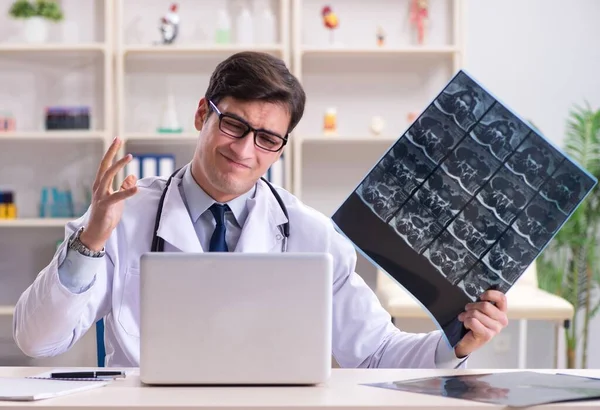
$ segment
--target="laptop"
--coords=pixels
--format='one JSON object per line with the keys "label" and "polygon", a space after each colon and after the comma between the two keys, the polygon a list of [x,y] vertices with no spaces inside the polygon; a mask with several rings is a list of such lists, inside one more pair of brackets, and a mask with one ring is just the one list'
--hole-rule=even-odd
{"label": "laptop", "polygon": [[145,253],[140,260],[140,379],[143,384],[164,385],[312,385],[325,382],[331,373],[332,303],[333,264],[331,254],[317,253],[172,253]]}

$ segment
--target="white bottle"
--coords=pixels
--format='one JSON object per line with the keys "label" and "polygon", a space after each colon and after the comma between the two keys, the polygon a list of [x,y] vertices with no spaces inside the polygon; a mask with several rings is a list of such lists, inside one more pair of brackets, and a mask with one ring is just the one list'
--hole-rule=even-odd
{"label": "white bottle", "polygon": [[254,28],[253,19],[251,14],[247,7],[244,5],[241,11],[236,20],[236,43],[241,44],[246,44],[246,45],[254,43]]}
{"label": "white bottle", "polygon": [[178,120],[175,102],[173,93],[169,92],[167,98],[167,100],[163,107],[162,121],[160,126],[158,132],[167,133],[181,132],[182,130]]}
{"label": "white bottle", "polygon": [[216,27],[215,42],[218,44],[229,44],[231,41],[231,20],[228,12],[226,8],[223,6],[217,10],[217,22]]}
{"label": "white bottle", "polygon": [[274,44],[277,42],[276,35],[276,19],[274,14],[266,0],[257,0],[255,4],[256,6],[255,10],[256,22],[256,35],[257,43],[262,44]]}

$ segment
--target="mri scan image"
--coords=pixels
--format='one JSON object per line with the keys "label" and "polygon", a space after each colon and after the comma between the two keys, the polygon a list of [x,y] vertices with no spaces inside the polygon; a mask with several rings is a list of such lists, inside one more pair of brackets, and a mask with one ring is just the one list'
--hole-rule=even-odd
{"label": "mri scan image", "polygon": [[505,166],[517,175],[521,176],[526,184],[536,190],[555,172],[560,164],[564,159],[557,150],[541,137],[532,131],[523,142],[507,160]]}
{"label": "mri scan image", "polygon": [[566,161],[561,166],[543,186],[540,190],[540,194],[549,201],[553,202],[560,211],[566,215],[571,213],[593,186],[593,182],[576,167],[573,163]]}
{"label": "mri scan image", "polygon": [[459,127],[446,115],[441,112],[434,106],[430,106],[415,122],[408,130],[405,135],[413,144],[421,149],[434,163],[438,164],[447,154],[460,140],[464,136],[465,132]]}
{"label": "mri scan image", "polygon": [[452,218],[454,218],[467,203],[471,197],[460,187],[457,182],[448,176],[439,168],[429,177],[417,192],[416,196],[419,202],[431,212],[438,220],[444,226],[448,224]]}
{"label": "mri scan image", "polygon": [[494,272],[510,284],[514,283],[526,269],[536,256],[538,251],[534,248],[523,238],[511,229],[504,233],[484,257],[482,260],[490,270]]}
{"label": "mri scan image", "polygon": [[488,249],[493,245],[496,240],[500,237],[506,228],[506,225],[501,222],[489,211],[482,207],[478,206],[476,202],[470,202],[459,214],[448,227],[448,231],[460,242],[476,256],[479,257]]}
{"label": "mri scan image", "polygon": [[[394,147],[392,151],[395,157],[394,161],[388,166],[387,171],[392,174],[406,193],[410,195],[416,188],[418,188],[434,169],[435,165],[420,149],[415,146],[406,138],[402,138]],[[397,155],[395,154],[397,151],[402,153]]]}
{"label": "mri scan image", "polygon": [[357,189],[357,193],[359,196],[379,218],[386,222],[396,213],[408,197],[396,179],[389,173],[385,172],[381,166],[377,166]]}
{"label": "mri scan image", "polygon": [[396,215],[389,223],[396,231],[417,253],[421,253],[424,248],[442,231],[443,227],[438,221],[436,217],[420,204],[413,199],[409,199]]}
{"label": "mri scan image", "polygon": [[486,291],[491,289],[498,290],[505,293],[510,289],[511,284],[502,279],[499,275],[492,271],[485,265],[478,261],[471,270],[467,273],[458,284],[458,285],[471,300],[475,301]]}
{"label": "mri scan image", "polygon": [[517,281],[597,183],[596,178],[575,163],[532,127],[461,70],[442,90],[393,145],[334,214],[332,219],[338,228],[375,263],[409,290],[420,284],[421,302],[435,317],[448,338],[458,342],[456,332],[445,330],[450,316],[462,312],[466,303],[479,299],[485,291],[493,288],[505,293]]}
{"label": "mri scan image", "polygon": [[469,131],[481,118],[494,102],[492,96],[484,90],[463,72],[459,72],[434,101],[433,105],[450,118],[465,131]]}
{"label": "mri scan image", "polygon": [[462,188],[472,195],[484,184],[502,164],[483,147],[470,137],[466,137],[448,156],[441,165],[442,168],[447,174],[458,182]]}
{"label": "mri scan image", "polygon": [[494,214],[498,218],[506,224],[511,224],[518,214],[526,205],[531,199],[535,195],[535,191],[530,187],[522,183],[519,177],[506,168],[502,166],[477,195],[477,200]]}
{"label": "mri scan image", "polygon": [[552,238],[566,219],[566,215],[558,210],[554,203],[550,202],[537,193],[532,200],[519,215],[512,226],[515,231],[521,236],[526,239],[529,244],[540,251]]}
{"label": "mri scan image", "polygon": [[452,285],[456,285],[470,268],[475,264],[477,260],[464,246],[464,245],[446,231],[444,231],[437,237],[423,253],[423,254],[431,263]]}
{"label": "mri scan image", "polygon": [[488,112],[481,118],[480,122],[475,125],[469,135],[480,144],[484,146],[499,160],[503,161],[510,155],[529,133],[529,127],[500,104],[496,102]]}

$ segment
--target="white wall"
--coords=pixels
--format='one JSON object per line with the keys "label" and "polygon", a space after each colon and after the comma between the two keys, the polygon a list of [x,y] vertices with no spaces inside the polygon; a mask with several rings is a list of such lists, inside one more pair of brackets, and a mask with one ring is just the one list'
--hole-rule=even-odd
{"label": "white wall", "polygon": [[[465,68],[509,106],[523,117],[534,122],[550,140],[562,146],[566,119],[570,106],[588,101],[597,109],[600,105],[600,48],[597,42],[600,37],[600,0],[467,0],[466,50]],[[531,323],[528,330],[530,337],[528,367],[547,367],[545,356],[552,353],[554,337],[551,327],[544,323]],[[494,350],[490,348],[475,356],[472,365],[509,367],[516,364],[516,353],[509,357],[493,356]],[[600,368],[600,351],[591,347],[600,345],[600,315],[592,323],[590,331],[588,367]],[[513,342],[518,335],[518,328],[514,322],[507,330]]]}

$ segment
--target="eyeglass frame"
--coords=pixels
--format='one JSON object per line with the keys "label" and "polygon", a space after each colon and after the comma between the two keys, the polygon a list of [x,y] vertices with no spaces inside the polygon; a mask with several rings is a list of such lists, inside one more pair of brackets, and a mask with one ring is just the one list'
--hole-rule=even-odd
{"label": "eyeglass frame", "polygon": [[[258,129],[251,126],[247,121],[240,117],[234,114],[222,113],[218,108],[213,102],[212,100],[208,99],[210,105],[217,115],[219,120],[218,126],[220,131],[230,137],[238,139],[242,139],[252,132],[254,137],[254,145],[259,148],[266,151],[271,152],[279,152],[284,148],[288,141],[289,132],[283,137],[275,133],[265,129],[260,128]],[[246,127],[246,129],[241,136],[236,136],[226,132],[221,127],[222,120],[225,116],[240,122]],[[276,150],[269,149],[259,145],[257,142],[257,132],[267,133],[268,135],[282,140],[283,144]]]}

